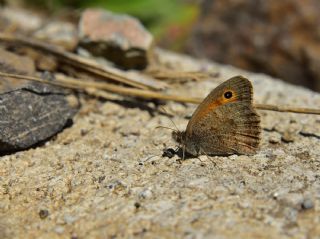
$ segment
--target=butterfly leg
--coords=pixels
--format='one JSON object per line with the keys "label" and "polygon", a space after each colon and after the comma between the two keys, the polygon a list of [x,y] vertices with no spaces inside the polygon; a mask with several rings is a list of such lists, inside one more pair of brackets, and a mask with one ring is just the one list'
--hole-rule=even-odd
{"label": "butterfly leg", "polygon": [[182,160],[186,159],[185,158],[185,151],[186,147],[187,146],[183,145],[183,155]]}
{"label": "butterfly leg", "polygon": [[[201,148],[200,148],[199,152],[205,154],[210,161],[211,161],[214,166],[216,166],[216,163],[210,158],[212,157],[208,157],[210,156]],[[200,159],[200,161],[201,161],[201,160]]]}

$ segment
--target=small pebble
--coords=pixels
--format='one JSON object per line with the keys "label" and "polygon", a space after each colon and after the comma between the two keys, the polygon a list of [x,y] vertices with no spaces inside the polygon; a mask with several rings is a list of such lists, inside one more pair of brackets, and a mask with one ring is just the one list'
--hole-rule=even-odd
{"label": "small pebble", "polygon": [[240,201],[238,204],[238,206],[242,209],[247,209],[252,207],[252,204],[250,202],[246,201]]}
{"label": "small pebble", "polygon": [[48,217],[49,213],[49,211],[45,209],[41,209],[39,212],[39,217],[42,219],[44,219]]}
{"label": "small pebble", "polygon": [[281,142],[281,136],[280,134],[276,132],[272,132],[270,136],[269,137],[269,142],[273,144],[277,144]]}
{"label": "small pebble", "polygon": [[153,192],[149,189],[148,188],[139,193],[139,197],[143,199],[149,199],[153,196]]}
{"label": "small pebble", "polygon": [[87,135],[89,131],[88,129],[81,129],[80,131],[80,135],[83,136]]}
{"label": "small pebble", "polygon": [[64,227],[60,226],[56,226],[58,227],[55,227],[54,231],[59,234],[62,234],[64,231]]}
{"label": "small pebble", "polygon": [[76,217],[69,215],[65,215],[64,218],[65,223],[69,225],[73,224],[77,219]]}
{"label": "small pebble", "polygon": [[308,198],[304,200],[302,204],[302,209],[310,209],[314,207],[314,205],[313,201],[309,198]]}
{"label": "small pebble", "polygon": [[134,205],[136,209],[139,209],[141,206],[142,205],[138,202],[135,202]]}
{"label": "small pebble", "polygon": [[291,132],[287,131],[285,131],[282,136],[281,139],[283,142],[287,143],[294,142],[295,138],[295,134]]}

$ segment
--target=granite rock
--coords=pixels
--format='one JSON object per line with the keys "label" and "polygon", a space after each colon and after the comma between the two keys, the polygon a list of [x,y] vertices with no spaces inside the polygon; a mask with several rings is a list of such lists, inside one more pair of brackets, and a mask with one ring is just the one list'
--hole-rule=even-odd
{"label": "granite rock", "polygon": [[[320,197],[319,177],[320,157],[319,139],[320,131],[320,116],[260,111],[263,129],[261,147],[257,154],[251,156],[241,155],[192,158],[182,161],[176,155],[172,158],[161,157],[164,148],[176,146],[172,139],[170,130],[154,128],[159,125],[173,127],[168,116],[158,113],[150,114],[146,109],[144,100],[130,107],[124,102],[118,101],[86,103],[76,118],[72,127],[65,130],[45,145],[0,158],[0,228],[6,228],[5,235],[26,238],[45,237],[55,238],[60,237],[69,238],[75,235],[80,238],[105,238],[109,237],[130,238],[138,237],[155,238],[269,238],[316,238],[320,233],[319,223]],[[314,107],[320,105],[320,94],[303,88],[294,86],[262,74],[255,74],[235,68],[172,53],[160,50],[156,50],[157,57],[163,63],[181,70],[205,69],[210,72],[219,70],[220,77],[196,82],[188,82],[167,91],[197,97],[204,97],[217,85],[234,75],[243,75],[252,81],[254,88],[254,101],[261,103]],[[173,107],[179,103],[170,102],[163,108],[169,108],[172,115],[172,119],[180,130],[185,129],[188,120],[184,118],[194,111],[195,105],[186,104],[182,107]],[[289,128],[293,121],[296,134],[293,142],[284,142],[280,140],[282,133]],[[51,213],[47,219],[41,219],[38,214],[40,209],[46,208]],[[109,160],[113,154],[120,160]],[[81,134],[81,129],[87,129],[87,134]],[[275,133],[278,139],[273,143]],[[303,129],[307,134],[300,134]]]}

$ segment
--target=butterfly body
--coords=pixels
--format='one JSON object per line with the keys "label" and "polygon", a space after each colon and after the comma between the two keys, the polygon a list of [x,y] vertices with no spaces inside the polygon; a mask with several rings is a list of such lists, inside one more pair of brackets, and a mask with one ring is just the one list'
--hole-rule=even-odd
{"label": "butterfly body", "polygon": [[259,146],[261,129],[260,126],[260,118],[255,111],[252,105],[252,99],[253,91],[250,81],[240,76],[237,76],[230,79],[220,85],[216,88],[206,97],[193,114],[189,122],[185,131],[173,133],[174,139],[183,146],[184,150],[193,155],[205,154],[210,155],[250,154],[255,153]]}

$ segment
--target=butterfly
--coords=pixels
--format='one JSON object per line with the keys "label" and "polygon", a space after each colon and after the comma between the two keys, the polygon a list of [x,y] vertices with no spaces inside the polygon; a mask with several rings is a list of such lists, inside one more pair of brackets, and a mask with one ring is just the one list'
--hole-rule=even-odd
{"label": "butterfly", "polygon": [[253,88],[251,82],[247,79],[241,76],[236,76],[228,80],[221,84],[213,90],[208,95],[197,108],[189,121],[185,131],[173,131],[172,136],[182,147],[184,156],[185,151],[190,154],[197,156],[202,154],[211,155],[251,154],[255,154],[259,147],[261,130],[260,123],[260,118],[253,107]]}

